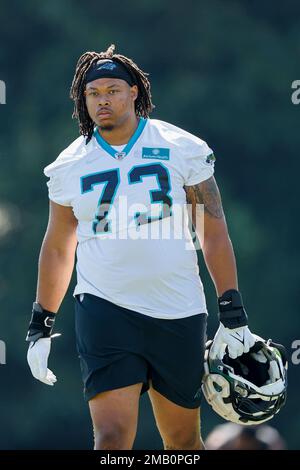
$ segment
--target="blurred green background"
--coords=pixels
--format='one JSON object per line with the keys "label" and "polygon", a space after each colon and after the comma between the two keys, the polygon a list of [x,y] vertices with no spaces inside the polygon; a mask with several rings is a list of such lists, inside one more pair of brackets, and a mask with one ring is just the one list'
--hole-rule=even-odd
{"label": "blurred green background", "polygon": [[[43,2],[35,0],[0,0],[0,79],[6,83],[6,105],[0,105],[0,306],[0,339],[6,342],[7,365],[0,365],[0,449],[87,449],[92,447],[92,432],[88,409],[82,398],[82,385],[74,338],[72,285],[63,303],[56,327],[64,335],[53,343],[50,366],[58,377],[58,383],[52,388],[33,380],[26,362],[27,345],[24,341],[36,288],[38,255],[48,216],[46,179],[41,171],[78,135],[77,123],[71,120],[72,104],[68,96],[77,58],[87,50],[105,50],[110,43],[116,43],[118,52],[133,58],[150,76],[153,98],[156,108],[152,116],[175,124],[203,138],[214,150],[217,158],[216,173],[238,262],[240,286],[250,319],[250,328],[261,336],[285,343],[291,359],[293,340],[300,338],[299,291],[299,206],[300,136],[299,127],[300,107],[291,103],[292,82],[300,78],[299,63],[300,41],[300,3],[296,1],[234,0],[169,1],[153,0],[132,0],[121,2],[54,0]],[[300,366],[290,363],[288,403],[270,423],[278,429],[290,449],[300,449],[298,392],[300,385]],[[136,449],[159,449],[163,446],[157,432],[147,396],[141,398],[138,434],[135,443]],[[213,334],[217,325],[215,292],[199,253],[200,269],[206,292],[210,315],[209,334]],[[204,403],[202,413],[202,430],[204,438],[220,420]]]}

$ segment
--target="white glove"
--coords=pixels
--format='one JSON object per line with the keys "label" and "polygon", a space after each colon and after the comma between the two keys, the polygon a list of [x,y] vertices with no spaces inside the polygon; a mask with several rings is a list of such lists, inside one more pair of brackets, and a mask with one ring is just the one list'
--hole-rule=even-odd
{"label": "white glove", "polygon": [[47,364],[51,346],[51,340],[50,336],[45,338],[41,338],[34,342],[30,342],[27,355],[27,361],[31,370],[32,374],[35,378],[48,385],[53,386],[56,381],[57,381],[56,377],[51,370],[47,368]]}
{"label": "white glove", "polygon": [[216,357],[222,360],[227,346],[229,355],[232,359],[236,359],[236,358],[244,353],[248,353],[250,349],[254,344],[256,340],[254,335],[249,330],[248,326],[239,327],[239,328],[232,329],[226,328],[220,321],[220,325],[215,335],[212,346],[211,346],[209,355],[211,359],[215,359]]}

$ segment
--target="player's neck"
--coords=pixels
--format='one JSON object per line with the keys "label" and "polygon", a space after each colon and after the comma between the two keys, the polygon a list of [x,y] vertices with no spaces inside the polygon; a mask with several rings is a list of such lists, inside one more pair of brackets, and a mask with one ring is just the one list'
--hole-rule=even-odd
{"label": "player's neck", "polygon": [[139,118],[135,115],[131,115],[122,125],[114,127],[115,128],[111,130],[99,129],[98,127],[98,131],[105,140],[107,142],[111,145],[126,145],[136,130],[139,123]]}

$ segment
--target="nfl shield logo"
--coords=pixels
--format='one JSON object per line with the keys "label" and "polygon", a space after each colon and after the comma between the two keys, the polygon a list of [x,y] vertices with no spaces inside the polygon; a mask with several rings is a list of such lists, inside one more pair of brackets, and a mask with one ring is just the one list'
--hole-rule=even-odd
{"label": "nfl shield logo", "polygon": [[119,152],[115,153],[115,158],[118,160],[122,160],[126,155],[126,153],[124,152]]}

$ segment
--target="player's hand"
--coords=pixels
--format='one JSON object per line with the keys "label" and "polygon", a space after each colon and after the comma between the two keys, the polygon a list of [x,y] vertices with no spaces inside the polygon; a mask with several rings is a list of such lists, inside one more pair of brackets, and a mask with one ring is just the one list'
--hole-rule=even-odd
{"label": "player's hand", "polygon": [[248,327],[248,318],[243,305],[241,294],[236,289],[230,289],[218,298],[219,314],[220,325],[215,335],[209,354],[212,359],[218,358],[222,359],[227,348],[230,357],[234,359],[243,354],[249,352],[250,348],[254,345],[256,340],[254,334],[253,336]]}
{"label": "player's hand", "polygon": [[239,356],[245,353],[248,353],[250,349],[255,343],[256,339],[249,330],[248,326],[244,326],[239,328],[231,329],[227,328],[221,323],[216,333],[214,338],[213,343],[210,349],[210,358],[213,359],[217,358],[221,359],[223,358],[226,347],[228,348],[228,353],[231,358],[235,359]]}
{"label": "player's hand", "polygon": [[48,369],[48,359],[51,347],[51,338],[61,335],[57,333],[52,335],[52,330],[55,322],[56,314],[45,309],[38,303],[34,301],[33,306],[32,315],[26,339],[29,344],[27,355],[27,360],[33,376],[45,384],[53,386],[57,380],[56,377],[50,369]]}
{"label": "player's hand", "polygon": [[57,381],[56,377],[51,370],[47,367],[51,346],[51,340],[50,336],[45,338],[41,338],[34,342],[30,342],[27,354],[27,360],[32,374],[35,378],[48,385],[53,386],[56,381]]}

